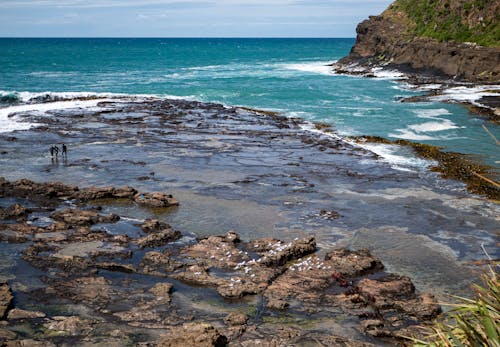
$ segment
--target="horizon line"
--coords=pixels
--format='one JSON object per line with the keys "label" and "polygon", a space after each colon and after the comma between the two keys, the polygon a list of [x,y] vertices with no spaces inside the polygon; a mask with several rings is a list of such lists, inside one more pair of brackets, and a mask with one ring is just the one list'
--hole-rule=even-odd
{"label": "horizon line", "polygon": [[228,37],[220,36],[199,36],[201,37],[193,36],[185,36],[187,37],[179,36],[111,36],[0,36],[0,39],[354,39],[357,37],[338,36],[340,37],[330,37],[314,36],[308,37],[302,36],[298,37],[288,36],[268,36],[263,37],[241,36]]}

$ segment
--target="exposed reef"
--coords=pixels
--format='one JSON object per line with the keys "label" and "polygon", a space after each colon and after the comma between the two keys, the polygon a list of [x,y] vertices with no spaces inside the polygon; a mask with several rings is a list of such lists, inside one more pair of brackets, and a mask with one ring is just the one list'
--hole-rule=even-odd
{"label": "exposed reef", "polygon": [[[21,259],[44,273],[36,290],[12,290],[8,283],[0,284],[0,340],[3,346],[33,345],[50,346],[68,342],[94,344],[105,342],[118,345],[151,344],[162,346],[250,346],[258,344],[284,346],[299,344],[327,345],[368,346],[384,342],[403,343],[403,336],[418,334],[418,327],[440,314],[440,307],[431,294],[419,294],[408,277],[386,273],[381,262],[366,250],[337,249],[320,256],[314,237],[283,241],[271,238],[242,241],[236,232],[189,241],[180,242],[182,235],[167,224],[150,218],[135,226],[140,229],[135,237],[107,232],[102,226],[117,223],[121,216],[102,213],[95,203],[106,197],[108,206],[134,196],[132,188],[80,188],[59,183],[36,183],[26,180],[11,182],[1,179],[0,199],[29,197],[25,201],[33,206],[31,210],[16,206],[24,213],[5,215],[0,225],[0,238],[6,242],[25,244]],[[353,332],[343,336],[325,329],[314,330],[315,321],[324,327],[337,325],[338,316],[351,321]],[[44,225],[38,225],[30,213],[45,205],[52,206],[45,212]],[[203,310],[198,306],[228,299],[225,309],[218,311]],[[295,321],[293,332],[286,330],[287,321]],[[79,207],[65,207],[68,202],[77,203]],[[199,293],[189,298],[191,292]]]}

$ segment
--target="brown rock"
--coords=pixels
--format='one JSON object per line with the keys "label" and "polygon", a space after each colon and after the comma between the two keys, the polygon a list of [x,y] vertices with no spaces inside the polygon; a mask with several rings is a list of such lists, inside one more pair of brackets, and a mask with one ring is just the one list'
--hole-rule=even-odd
{"label": "brown rock", "polygon": [[187,323],[180,327],[172,329],[168,334],[161,336],[157,347],[177,347],[181,346],[186,347],[221,347],[227,345],[227,338],[219,333],[212,325],[205,323]]}
{"label": "brown rock", "polygon": [[140,226],[142,230],[146,233],[150,233],[159,231],[170,228],[171,227],[167,224],[156,219],[146,219]]}
{"label": "brown rock", "polygon": [[0,284],[0,320],[4,319],[6,316],[8,312],[12,307],[13,303],[13,298],[12,293],[8,284],[6,283],[2,283],[4,284]]}
{"label": "brown rock", "polygon": [[345,276],[359,276],[364,274],[383,270],[383,265],[379,260],[372,256],[368,250],[361,250],[353,251],[345,249],[339,249],[328,253],[325,256],[325,260],[335,273],[339,273]]}
{"label": "brown rock", "polygon": [[134,188],[130,187],[122,187],[118,188],[110,187],[91,187],[83,189],[76,194],[75,193],[75,198],[84,201],[96,200],[105,199],[132,199],[137,192]]}
{"label": "brown rock", "polygon": [[224,322],[228,325],[234,326],[246,324],[248,319],[247,315],[240,313],[234,312],[229,314],[224,318]]}
{"label": "brown rock", "polygon": [[134,200],[136,203],[150,207],[160,208],[164,208],[179,205],[179,202],[175,199],[174,199],[172,195],[161,193],[139,193],[134,196]]}
{"label": "brown rock", "polygon": [[42,318],[46,317],[45,313],[37,311],[31,311],[14,308],[14,309],[10,310],[8,314],[8,320],[25,319],[31,319]]}
{"label": "brown rock", "polygon": [[16,203],[4,210],[0,208],[0,220],[3,219],[21,219],[27,216],[28,212],[22,205]]}
{"label": "brown rock", "polygon": [[392,305],[394,301],[401,298],[412,299],[415,297],[415,288],[411,281],[408,277],[393,275],[389,275],[379,280],[363,279],[358,283],[359,293],[377,306],[381,308]]}
{"label": "brown rock", "polygon": [[149,291],[157,297],[156,301],[158,302],[165,303],[170,303],[171,301],[170,293],[171,293],[173,286],[172,284],[168,283],[157,283],[156,285],[152,287]]}
{"label": "brown rock", "polygon": [[175,260],[166,254],[154,251],[146,253],[140,265],[145,270],[143,271],[148,273],[159,270],[161,271],[172,272],[177,269],[182,267],[182,263]]}
{"label": "brown rock", "polygon": [[72,226],[86,226],[95,224],[100,223],[113,223],[119,220],[119,216],[111,214],[106,216],[102,215],[95,211],[88,210],[72,209],[66,209],[52,213],[51,217],[55,220],[64,222]]}
{"label": "brown rock", "polygon": [[165,245],[165,244],[179,239],[181,236],[180,232],[172,229],[173,228],[168,228],[158,232],[152,233],[144,237],[140,238],[135,241],[141,248],[152,247],[157,247]]}
{"label": "brown rock", "polygon": [[288,261],[299,258],[311,253],[315,252],[316,248],[316,242],[314,237],[309,237],[303,239],[297,240],[287,243],[283,243],[279,241],[273,244],[269,250],[264,255],[261,259],[261,264],[268,266],[282,266]]}

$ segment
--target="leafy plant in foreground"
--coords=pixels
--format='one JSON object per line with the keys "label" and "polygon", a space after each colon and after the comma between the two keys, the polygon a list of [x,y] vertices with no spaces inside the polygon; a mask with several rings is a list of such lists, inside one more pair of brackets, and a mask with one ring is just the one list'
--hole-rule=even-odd
{"label": "leafy plant in foreground", "polygon": [[483,286],[475,284],[472,286],[476,294],[476,299],[470,299],[462,297],[456,297],[461,302],[458,304],[448,304],[454,308],[446,315],[443,321],[437,322],[431,327],[425,340],[412,339],[415,347],[477,347],[481,346],[496,347],[500,347],[500,285],[497,273],[490,267],[489,271],[483,275]]}

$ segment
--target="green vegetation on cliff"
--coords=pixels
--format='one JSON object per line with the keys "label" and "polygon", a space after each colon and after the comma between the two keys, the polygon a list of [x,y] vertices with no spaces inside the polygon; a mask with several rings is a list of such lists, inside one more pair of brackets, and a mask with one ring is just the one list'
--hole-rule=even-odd
{"label": "green vegetation on cliff", "polygon": [[496,47],[500,47],[500,2],[497,0],[396,0],[384,13],[385,16],[398,17],[404,17],[410,21],[410,30],[418,36],[428,37],[443,41],[472,42],[483,46]]}

